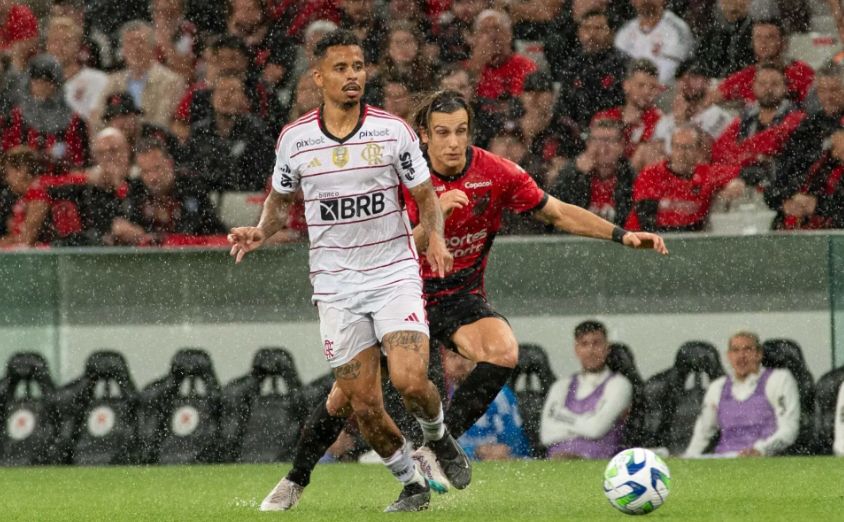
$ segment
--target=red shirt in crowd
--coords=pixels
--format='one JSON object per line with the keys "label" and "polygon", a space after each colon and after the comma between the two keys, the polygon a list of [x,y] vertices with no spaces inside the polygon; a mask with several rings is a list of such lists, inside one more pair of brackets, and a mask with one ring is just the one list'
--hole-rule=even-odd
{"label": "red shirt in crowd", "polygon": [[617,183],[617,177],[613,176],[605,180],[600,179],[598,176],[592,175],[590,194],[590,202],[589,211],[609,221],[614,221],[615,215],[615,191]]}
{"label": "red shirt in crowd", "polygon": [[34,128],[26,124],[20,107],[16,107],[6,116],[0,118],[0,147],[4,152],[21,145],[26,145],[37,151],[45,153],[64,167],[79,168],[84,166],[88,159],[89,147],[87,126],[79,115],[75,114],[65,130],[54,134],[42,134]]}
{"label": "red shirt in crowd", "polygon": [[[634,206],[639,202],[649,200],[658,202],[656,224],[659,230],[691,228],[701,225],[707,216],[714,196],[739,174],[741,168],[733,166],[698,165],[692,177],[688,179],[678,177],[669,170],[667,159],[661,162],[644,168],[635,180],[633,196]],[[626,225],[629,230],[641,230],[635,207]]]}
{"label": "red shirt in crowd", "polygon": [[795,110],[784,117],[782,121],[765,129],[760,131],[744,140],[740,141],[741,118],[737,117],[713,144],[711,157],[714,164],[746,166],[753,164],[757,161],[758,156],[775,156],[783,151],[793,133],[806,116],[804,111]]}
{"label": "red shirt in crowd", "polygon": [[[658,122],[662,118],[663,114],[661,110],[655,107],[651,107],[643,113],[641,119],[633,125],[625,125],[623,129],[623,137],[625,141],[625,156],[631,159],[639,144],[643,142],[649,142],[652,138]],[[601,119],[610,119],[623,122],[623,107],[616,107],[596,113],[592,119],[593,123]]]}
{"label": "red shirt in crowd", "polygon": [[507,92],[514,97],[522,94],[525,77],[538,70],[537,65],[530,59],[515,53],[509,59],[497,68],[493,68],[488,65],[483,68],[476,90],[477,96],[482,98],[497,99]]}
{"label": "red shirt in crowd", "polygon": [[[800,190],[801,194],[813,195],[818,199],[818,204],[822,198],[831,196],[838,191],[838,186],[844,174],[844,167],[836,162],[832,164],[830,155],[827,153],[810,168],[809,174]],[[836,226],[832,218],[820,215],[816,214],[802,218],[786,215],[783,220],[781,229],[790,230],[815,230],[832,228]]]}
{"label": "red shirt in crowd", "polygon": [[[727,77],[717,88],[725,100],[743,100],[748,104],[756,101],[752,86],[755,80],[756,66],[751,65]],[[785,77],[788,90],[788,96],[794,103],[800,103],[805,100],[812,86],[814,78],[814,70],[806,63],[795,59],[785,69]]]}
{"label": "red shirt in crowd", "polygon": [[5,21],[0,31],[0,44],[5,51],[13,42],[23,41],[38,37],[38,23],[37,19],[31,10],[26,6],[15,4],[10,8]]}
{"label": "red shirt in crowd", "polygon": [[[463,173],[450,177],[441,176],[432,171],[431,180],[438,195],[456,188],[466,193],[471,203],[461,209],[455,209],[445,224],[445,241],[454,258],[454,271],[441,280],[432,270],[425,257],[424,253],[420,253],[425,296],[429,303],[434,303],[444,297],[459,293],[484,294],[484,271],[494,238],[500,227],[503,212],[505,208],[517,213],[523,213],[542,208],[547,200],[547,195],[524,170],[516,164],[477,147],[468,147],[467,152],[467,163]],[[404,193],[409,217],[412,223],[419,223],[418,208],[406,188]]]}

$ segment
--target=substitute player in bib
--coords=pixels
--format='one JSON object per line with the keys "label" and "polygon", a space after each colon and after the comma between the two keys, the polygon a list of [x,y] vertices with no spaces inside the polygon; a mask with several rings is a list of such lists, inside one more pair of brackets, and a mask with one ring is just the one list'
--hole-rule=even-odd
{"label": "substitute player in bib", "polygon": [[[488,304],[484,295],[483,276],[489,252],[505,207],[532,216],[573,234],[616,241],[632,248],[653,249],[662,254],[668,253],[661,237],[652,234],[628,232],[581,208],[566,204],[544,193],[522,169],[513,163],[469,144],[472,127],[472,109],[457,91],[442,91],[429,96],[417,108],[413,121],[425,146],[432,173],[433,184],[449,217],[446,222],[447,245],[454,256],[455,271],[444,278],[438,277],[436,260],[425,259],[422,266],[431,337],[478,364],[452,396],[445,420],[450,433],[458,438],[482,417],[503,387],[518,360],[518,344],[506,320]],[[295,474],[297,484],[306,485],[315,464],[339,435],[346,421],[338,416],[348,412],[344,396],[332,393],[328,400],[328,410],[336,413],[310,432],[315,435],[299,444],[290,477]],[[426,445],[414,455],[435,491],[445,493],[452,485],[461,490],[468,485],[455,471],[455,461],[445,461]],[[431,239],[422,225],[413,229],[417,248],[427,249]],[[418,206],[406,197],[409,213],[414,221],[422,219]]]}
{"label": "substitute player in bib", "polygon": [[[343,411],[332,414],[356,414],[362,434],[403,486],[400,496],[386,511],[417,511],[427,509],[431,490],[411,457],[412,449],[384,409],[380,380],[380,351],[385,350],[392,381],[440,459],[456,459],[464,476],[472,475],[467,457],[445,429],[441,399],[436,387],[427,379],[429,344],[418,257],[400,192],[404,186],[420,210],[422,224],[432,239],[426,253],[440,277],[451,269],[453,259],[443,241],[443,215],[416,135],[404,121],[360,102],[367,74],[359,39],[351,32],[338,30],[325,35],[316,45],[313,53],[318,62],[313,77],[323,92],[324,104],[283,129],[276,145],[277,156],[271,187],[258,227],[234,228],[230,236],[237,262],[281,229],[299,187],[303,190],[310,241],[310,278],[314,289],[313,300],[318,307],[324,352],[337,380],[331,394],[341,396]],[[261,510],[285,510],[297,504],[304,482],[284,478],[261,504]],[[302,439],[312,436],[308,430],[319,432],[330,415],[324,404],[309,420]]]}

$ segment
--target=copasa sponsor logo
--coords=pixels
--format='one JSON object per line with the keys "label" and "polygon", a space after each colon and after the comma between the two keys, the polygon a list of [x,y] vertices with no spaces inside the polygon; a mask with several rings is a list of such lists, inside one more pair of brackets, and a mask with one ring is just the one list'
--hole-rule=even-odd
{"label": "copasa sponsor logo", "polygon": [[480,182],[468,182],[464,184],[464,187],[468,189],[474,189],[487,187],[491,187],[492,186],[492,182],[493,181],[489,180],[488,181]]}
{"label": "copasa sponsor logo", "polygon": [[478,253],[484,248],[484,241],[488,235],[486,228],[482,230],[474,233],[468,233],[462,236],[456,236],[448,238],[446,242],[449,250],[452,254],[454,258],[462,257]]}
{"label": "copasa sponsor logo", "polygon": [[303,147],[307,147],[324,144],[325,142],[325,138],[321,136],[317,138],[309,138],[297,141],[296,146],[297,151],[302,149]]}
{"label": "copasa sponsor logo", "polygon": [[383,129],[381,130],[363,130],[359,132],[358,139],[371,138],[384,137],[389,136],[389,129]]}

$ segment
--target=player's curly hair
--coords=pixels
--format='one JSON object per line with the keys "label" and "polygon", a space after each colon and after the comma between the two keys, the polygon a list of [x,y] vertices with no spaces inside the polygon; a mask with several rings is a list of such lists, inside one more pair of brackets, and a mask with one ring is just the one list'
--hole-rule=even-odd
{"label": "player's curly hair", "polygon": [[336,46],[340,47],[351,46],[361,47],[361,40],[351,31],[343,29],[336,29],[327,33],[320,38],[314,46],[313,54],[318,60],[322,60],[327,54],[328,49]]}
{"label": "player's curly hair", "polygon": [[469,102],[465,99],[461,93],[455,90],[442,90],[422,95],[417,101],[411,114],[410,121],[419,136],[424,132],[430,134],[430,122],[432,113],[437,112],[452,114],[460,110],[466,110],[468,117],[469,133],[471,134],[473,127],[474,116],[472,108]]}

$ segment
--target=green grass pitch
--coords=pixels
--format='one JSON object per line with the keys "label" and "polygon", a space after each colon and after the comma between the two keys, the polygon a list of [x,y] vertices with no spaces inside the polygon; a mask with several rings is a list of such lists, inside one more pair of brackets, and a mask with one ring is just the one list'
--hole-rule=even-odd
{"label": "green grass pitch", "polygon": [[[288,466],[263,465],[118,468],[54,468],[0,469],[0,519],[4,522],[78,522],[114,521],[185,522],[297,520],[350,522],[412,517],[419,520],[492,522],[524,520],[569,521],[624,521],[627,516],[615,511],[603,497],[601,479],[605,462],[512,462],[476,464],[472,485],[466,490],[433,497],[428,513],[387,515],[380,513],[398,494],[399,486],[382,466],[353,464],[319,465],[298,509],[289,513],[263,513],[256,510],[261,500],[287,470]],[[672,492],[665,506],[648,516],[646,520],[661,521],[787,522],[844,521],[844,461],[837,458],[783,458],[779,459],[668,461],[672,474]]]}

